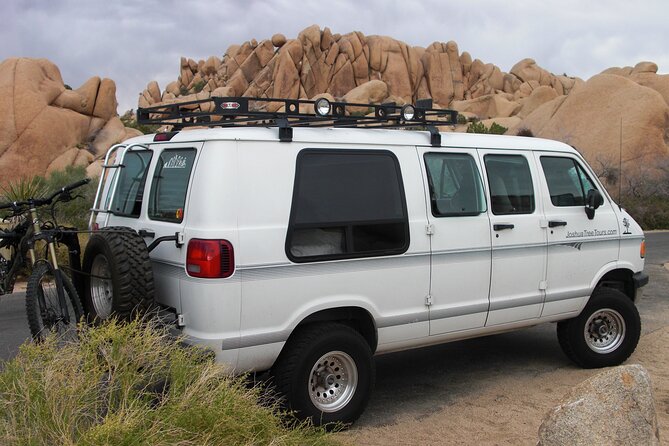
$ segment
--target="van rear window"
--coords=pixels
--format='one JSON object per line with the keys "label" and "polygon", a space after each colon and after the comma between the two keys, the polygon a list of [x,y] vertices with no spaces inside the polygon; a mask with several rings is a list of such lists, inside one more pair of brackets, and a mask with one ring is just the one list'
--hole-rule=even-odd
{"label": "van rear window", "polygon": [[128,152],[124,155],[122,163],[123,167],[118,170],[118,182],[110,210],[116,215],[131,217],[139,217],[143,198],[144,190],[148,169],[152,156],[152,152],[145,150]]}
{"label": "van rear window", "polygon": [[189,148],[185,149],[164,149],[160,156],[154,172],[150,195],[148,213],[149,219],[178,223],[183,220],[186,195],[196,153],[195,149]]}

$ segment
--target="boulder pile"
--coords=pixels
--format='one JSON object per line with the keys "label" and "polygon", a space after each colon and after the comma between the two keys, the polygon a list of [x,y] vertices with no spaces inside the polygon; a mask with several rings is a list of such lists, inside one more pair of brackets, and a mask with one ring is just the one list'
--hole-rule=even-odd
{"label": "boulder pile", "polygon": [[[360,32],[337,34],[314,25],[304,30],[293,40],[279,33],[261,42],[253,40],[229,47],[222,58],[212,56],[204,61],[181,57],[178,78],[161,89],[156,81],[151,81],[139,97],[139,107],[220,96],[307,99],[326,97],[351,103],[415,103],[417,99],[432,98],[435,108],[452,108],[469,120],[480,120],[489,127],[494,122],[508,129],[506,134],[516,134],[521,130],[530,130],[534,135],[564,141],[580,150],[597,171],[615,184],[621,155],[626,175],[650,178],[669,169],[669,75],[657,75],[658,66],[651,62],[639,62],[635,67],[610,68],[586,81],[565,75],[555,75],[542,68],[532,59],[522,59],[507,73],[460,50],[455,42],[436,42],[425,48],[410,45],[386,36],[365,35]],[[137,130],[126,127],[117,115],[114,80],[93,77],[74,91],[65,86],[58,68],[45,59],[13,58],[0,62],[0,167],[2,184],[20,177],[46,173],[73,165],[88,166],[89,176],[99,173],[100,159],[112,144],[139,134]],[[467,123],[452,127],[442,127],[442,131],[466,131]]]}
{"label": "boulder pile", "polygon": [[[475,115],[480,118],[516,116],[522,107],[521,102],[539,88],[543,93],[533,98],[532,107],[538,107],[540,101],[567,94],[582,80],[564,75],[556,76],[539,67],[533,59],[524,59],[514,66],[510,73],[503,73],[498,66],[475,59],[467,52],[460,52],[455,42],[442,43],[436,42],[426,48],[412,46],[386,36],[366,36],[359,31],[341,35],[314,25],[300,32],[296,39],[288,39],[280,33],[260,42],[253,40],[230,46],[222,58],[214,56],[198,61],[181,57],[179,79],[168,84],[162,92],[155,81],[150,82],[139,98],[139,106],[144,107],[158,103],[179,100],[203,99],[212,96],[233,96],[287,98],[312,98],[319,94],[327,93],[336,98],[342,98],[353,89],[375,81],[382,81],[387,86],[383,97],[371,98],[358,95],[357,100],[393,101],[400,104],[413,103],[418,99],[432,98],[437,107],[449,107]],[[529,106],[523,111],[527,114],[530,110]]]}
{"label": "boulder pile", "polygon": [[[22,177],[41,175],[73,165],[89,167],[94,160],[104,155],[110,145],[141,133],[134,129],[126,128],[117,115],[116,86],[113,80],[92,77],[76,90],[72,90],[65,86],[58,67],[46,59],[11,58],[0,63],[0,151],[0,185]],[[97,164],[93,164],[88,173],[94,177]]]}
{"label": "boulder pile", "polygon": [[[494,64],[475,59],[466,51],[461,52],[455,42],[436,42],[424,49],[384,36],[366,36],[360,32],[334,34],[328,29],[314,25],[302,31],[294,40],[278,34],[260,42],[253,40],[229,47],[221,59],[214,55],[203,61],[181,57],[178,78],[161,90],[153,80],[139,96],[139,107],[185,100],[205,99],[214,96],[233,96],[311,99],[324,95],[349,102],[394,102],[401,105],[432,97],[435,107],[455,109],[468,119],[478,119],[489,126],[494,122],[507,128],[507,134],[515,134],[522,129],[528,129],[536,136],[560,140],[576,147],[598,171],[605,172],[618,165],[621,154],[626,175],[652,175],[669,159],[669,75],[657,75],[658,66],[651,62],[642,62],[633,67],[609,68],[586,82],[579,78],[552,74],[529,58],[520,60],[507,74]],[[464,131],[467,126],[441,129]]]}

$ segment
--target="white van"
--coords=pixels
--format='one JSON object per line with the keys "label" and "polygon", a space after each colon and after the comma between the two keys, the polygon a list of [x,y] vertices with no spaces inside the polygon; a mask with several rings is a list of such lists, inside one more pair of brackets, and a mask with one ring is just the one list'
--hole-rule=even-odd
{"label": "white van", "polygon": [[[153,300],[176,315],[177,326],[187,342],[208,346],[220,361],[238,372],[270,370],[278,390],[286,396],[290,408],[318,423],[353,422],[364,409],[374,384],[374,355],[502,332],[556,320],[559,342],[567,356],[582,367],[619,365],[633,353],[640,335],[640,317],[634,304],[638,288],[646,284],[644,235],[638,224],[614,202],[580,154],[565,143],[535,138],[436,132],[431,114],[444,112],[418,107],[377,111],[380,106],[369,105],[382,120],[394,116],[402,128],[416,122],[431,132],[381,129],[291,126],[280,112],[272,114],[278,127],[243,126],[186,130],[136,137],[113,149],[99,187],[91,224],[97,230],[87,248],[83,268],[93,273],[83,297],[89,313],[103,318]],[[217,107],[239,113],[248,112],[243,98],[215,98]],[[338,123],[332,112],[344,119],[346,104],[317,104],[316,111]],[[139,111],[145,122],[174,122],[175,114],[155,118],[159,108]]]}

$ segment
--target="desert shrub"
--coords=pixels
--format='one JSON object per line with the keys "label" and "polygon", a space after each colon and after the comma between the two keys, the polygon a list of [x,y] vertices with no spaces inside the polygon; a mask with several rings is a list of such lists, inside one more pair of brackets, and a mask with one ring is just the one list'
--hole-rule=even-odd
{"label": "desert shrub", "polygon": [[526,127],[519,129],[516,134],[518,136],[530,137],[534,137],[534,135],[532,131],[528,128],[524,128]]}
{"label": "desert shrub", "polygon": [[488,130],[482,122],[478,121],[472,121],[468,126],[466,132],[469,133],[475,133],[484,134],[488,133]]}
{"label": "desert shrub", "polygon": [[136,119],[136,115],[133,109],[130,109],[123,114],[120,118],[125,127],[133,128],[138,130],[145,134],[149,134],[156,133],[160,126],[158,125],[153,125],[139,124]]}
{"label": "desert shrub", "polygon": [[[70,166],[63,170],[53,172],[45,177],[38,176],[18,179],[5,185],[0,188],[0,202],[17,201],[23,201],[29,198],[44,198],[62,187],[87,177],[85,168]],[[59,203],[56,207],[56,218],[58,223],[81,228],[87,227],[88,223],[89,211],[92,205],[98,181],[94,179],[88,184],[77,189],[72,193],[84,197],[65,203]],[[50,219],[49,207],[44,207],[39,210],[44,213],[43,217]]]}
{"label": "desert shrub", "polygon": [[163,445],[335,445],[335,440],[322,430],[281,418],[275,402],[258,387],[249,388],[242,379],[230,377],[222,366],[215,364],[211,356],[196,347],[185,348],[167,335],[165,331],[139,321],[123,324],[111,321],[94,328],[83,327],[79,341],[63,345],[53,337],[41,344],[24,344],[16,358],[6,363],[0,375],[0,443],[6,445]]}
{"label": "desert shrub", "polygon": [[206,82],[204,81],[198,81],[194,83],[192,89],[191,89],[194,93],[198,93],[201,92],[206,84]]}
{"label": "desert shrub", "polygon": [[[90,210],[92,206],[97,188],[98,182],[97,178],[93,178],[88,184],[76,189],[72,193],[73,196],[80,195],[80,197],[69,202],[56,204],[56,217],[59,224],[63,224],[81,229],[86,229],[89,222]],[[70,166],[63,170],[51,172],[44,180],[49,194],[64,186],[87,177],[85,167],[79,166]]]}
{"label": "desert shrub", "polygon": [[504,134],[507,130],[507,128],[500,125],[495,122],[493,122],[490,127],[488,133],[492,134],[496,134],[500,135]]}
{"label": "desert shrub", "polygon": [[500,125],[494,122],[493,122],[489,128],[484,125],[482,121],[473,121],[468,125],[467,129],[467,133],[492,134],[504,134],[507,130],[507,128]]}
{"label": "desert shrub", "polygon": [[43,177],[36,176],[32,177],[25,177],[9,183],[0,187],[0,202],[8,202],[23,201],[29,198],[42,198],[49,192],[48,187]]}
{"label": "desert shrub", "polygon": [[[54,172],[45,177],[37,176],[29,178],[23,178],[10,183],[0,188],[0,202],[15,201],[23,201],[29,198],[41,198],[49,195],[62,187],[80,180],[86,177],[86,171],[82,166],[75,167],[71,166],[63,170]],[[58,203],[55,208],[56,223],[62,225],[84,230],[88,227],[90,212],[98,183],[97,179],[93,179],[90,183],[74,190],[72,195],[81,195],[81,197],[65,203]],[[67,265],[70,261],[67,247],[61,244],[56,248],[57,259],[60,265]],[[42,221],[52,221],[51,210],[49,206],[38,208]],[[34,245],[40,257],[46,257],[46,246],[43,241],[39,241]],[[88,239],[88,234],[78,234],[82,253]],[[9,215],[9,211],[0,212],[0,218]],[[28,270],[22,273],[27,274]]]}
{"label": "desert shrub", "polygon": [[622,200],[622,205],[627,211],[641,226],[644,230],[663,229],[669,228],[669,196],[657,194],[658,195],[645,195],[641,196],[627,195],[623,196]]}
{"label": "desert shrub", "polygon": [[457,124],[461,124],[462,125],[467,124],[468,121],[466,116],[462,115],[463,114],[458,114],[457,117]]}

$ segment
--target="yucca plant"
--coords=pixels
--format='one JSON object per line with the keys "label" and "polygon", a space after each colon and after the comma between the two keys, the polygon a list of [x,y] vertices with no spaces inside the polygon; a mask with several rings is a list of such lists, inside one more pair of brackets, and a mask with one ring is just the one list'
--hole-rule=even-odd
{"label": "yucca plant", "polygon": [[9,183],[1,187],[0,188],[2,192],[0,201],[5,202],[23,201],[29,198],[39,198],[45,196],[48,191],[48,186],[44,178],[37,176],[29,178],[25,177]]}

